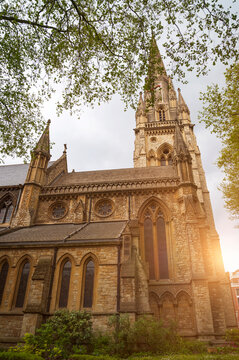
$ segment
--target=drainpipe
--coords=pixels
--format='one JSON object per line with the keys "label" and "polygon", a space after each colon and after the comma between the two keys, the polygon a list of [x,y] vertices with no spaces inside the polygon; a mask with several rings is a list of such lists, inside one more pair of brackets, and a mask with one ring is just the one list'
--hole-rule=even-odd
{"label": "drainpipe", "polygon": [[117,270],[117,313],[121,312],[120,311],[120,247],[121,247],[119,243],[118,248],[118,253]]}

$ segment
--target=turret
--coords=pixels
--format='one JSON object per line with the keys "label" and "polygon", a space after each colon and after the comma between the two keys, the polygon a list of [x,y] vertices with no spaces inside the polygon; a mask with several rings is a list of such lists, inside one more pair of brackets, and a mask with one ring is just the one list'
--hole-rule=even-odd
{"label": "turret", "polygon": [[28,172],[25,183],[34,183],[40,185],[44,185],[47,166],[50,159],[50,150],[49,129],[50,121],[49,119],[46,127],[43,133],[31,155],[31,160]]}
{"label": "turret", "polygon": [[182,182],[188,181],[193,182],[192,163],[191,155],[190,154],[186,144],[184,140],[178,124],[177,123],[175,127],[174,144],[174,163],[175,163],[177,167],[177,171],[180,178]]}
{"label": "turret", "polygon": [[29,167],[28,173],[24,185],[22,194],[17,213],[12,226],[28,226],[33,225],[38,206],[39,197],[41,190],[42,186],[44,186],[46,181],[46,173],[48,164],[50,157],[50,150],[49,131],[50,119],[41,137],[31,155],[31,161]]}

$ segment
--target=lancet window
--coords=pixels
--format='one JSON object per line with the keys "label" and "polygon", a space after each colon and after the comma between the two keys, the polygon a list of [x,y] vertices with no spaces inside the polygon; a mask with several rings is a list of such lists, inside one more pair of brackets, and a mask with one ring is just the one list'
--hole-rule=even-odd
{"label": "lancet window", "polygon": [[66,308],[68,303],[69,291],[70,284],[71,268],[71,263],[69,259],[66,259],[64,262],[62,269],[61,276],[60,284],[59,303],[59,308]]}
{"label": "lancet window", "polygon": [[159,113],[159,121],[165,121],[166,117],[165,119],[165,111],[164,110],[160,110]]}
{"label": "lancet window", "polygon": [[9,265],[7,260],[5,260],[0,266],[0,304],[1,306],[4,291],[7,278],[8,273]]}
{"label": "lancet window", "polygon": [[90,259],[87,260],[84,266],[84,284],[83,303],[83,307],[86,308],[92,308],[93,304],[94,291],[95,273],[95,266],[94,262],[91,257]]}
{"label": "lancet window", "polygon": [[3,200],[0,204],[0,223],[6,223],[10,222],[11,216],[13,211],[13,207],[12,198],[9,196]]}
{"label": "lancet window", "polygon": [[30,269],[30,262],[27,260],[26,260],[21,264],[20,268],[18,282],[17,290],[17,294],[15,303],[15,307],[17,308],[21,308],[24,306],[27,288],[28,284]]}
{"label": "lancet window", "polygon": [[168,256],[166,236],[166,230],[164,217],[156,201],[152,201],[145,210],[143,214],[143,238],[144,236],[143,246],[144,258],[149,267],[149,279],[152,280],[166,279],[169,278],[168,260]]}

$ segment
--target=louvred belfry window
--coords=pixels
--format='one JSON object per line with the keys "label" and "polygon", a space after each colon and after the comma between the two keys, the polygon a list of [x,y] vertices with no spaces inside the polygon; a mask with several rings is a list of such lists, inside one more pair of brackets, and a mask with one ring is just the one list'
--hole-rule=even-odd
{"label": "louvred belfry window", "polygon": [[68,260],[67,260],[64,265],[62,269],[61,280],[60,290],[59,299],[59,308],[66,308],[68,303],[69,291],[70,284],[71,266],[71,262]]}
{"label": "louvred belfry window", "polygon": [[5,260],[0,266],[0,304],[1,306],[4,291],[7,277],[9,266],[8,262]]}
{"label": "louvred belfry window", "polygon": [[168,257],[166,235],[166,231],[164,218],[162,212],[161,212],[157,203],[153,201],[149,204],[147,208],[144,212],[144,219],[143,223],[144,231],[144,256],[145,260],[148,265],[149,269],[149,280],[169,279],[168,261]]}

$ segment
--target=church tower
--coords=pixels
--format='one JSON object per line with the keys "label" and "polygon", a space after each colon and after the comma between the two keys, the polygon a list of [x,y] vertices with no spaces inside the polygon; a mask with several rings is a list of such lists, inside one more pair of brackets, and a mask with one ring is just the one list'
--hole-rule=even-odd
{"label": "church tower", "polygon": [[[158,176],[165,179],[177,179],[177,187],[172,190],[168,187],[165,191],[157,190],[153,205],[149,204],[139,221],[141,225],[141,248],[140,253],[144,262],[149,265],[149,300],[152,311],[156,317],[163,318],[165,323],[170,317],[178,323],[182,322],[182,333],[189,334],[189,328],[194,329],[201,334],[223,334],[226,327],[234,326],[233,306],[230,296],[230,286],[225,274],[219,242],[219,238],[215,228],[212,210],[200,153],[193,130],[194,126],[191,122],[189,109],[183,97],[180,88],[176,94],[171,78],[167,74],[155,40],[153,40],[149,63],[148,77],[146,78],[144,94],[140,93],[136,116],[134,162],[135,169],[148,169],[148,174],[158,171]],[[194,305],[185,310],[181,319],[179,304],[175,308],[174,301],[181,302],[171,296],[172,288],[177,288],[181,282],[181,290],[175,290],[178,295],[183,288],[183,282],[190,284],[192,301]],[[164,214],[165,224],[161,223],[163,205],[171,209],[171,214],[167,220]],[[184,326],[187,316],[191,311],[191,325]],[[153,212],[152,207],[159,206],[159,213]],[[179,260],[185,257],[183,267]],[[161,238],[163,238],[162,231],[165,232],[163,245]],[[190,270],[187,268],[190,262]]]}

